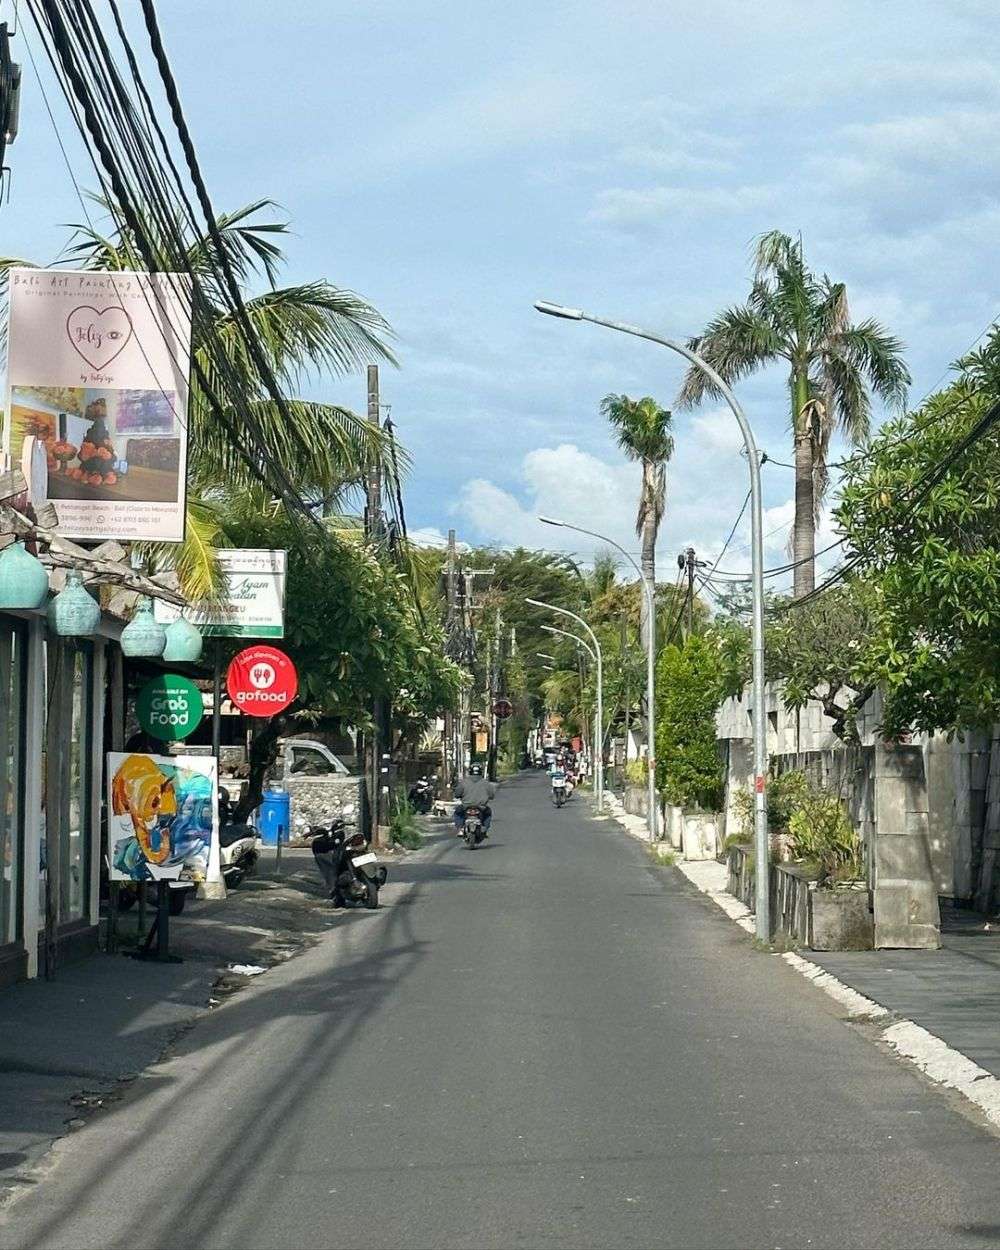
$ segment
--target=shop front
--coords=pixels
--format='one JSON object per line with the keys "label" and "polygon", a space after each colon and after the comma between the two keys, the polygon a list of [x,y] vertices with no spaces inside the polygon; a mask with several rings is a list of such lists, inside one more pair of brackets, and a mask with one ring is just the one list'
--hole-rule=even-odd
{"label": "shop front", "polygon": [[102,768],[107,652],[115,649],[119,623],[109,619],[92,638],[60,638],[50,632],[43,612],[0,612],[0,859],[4,868],[0,888],[0,985],[54,971],[58,964],[96,949],[99,911]]}

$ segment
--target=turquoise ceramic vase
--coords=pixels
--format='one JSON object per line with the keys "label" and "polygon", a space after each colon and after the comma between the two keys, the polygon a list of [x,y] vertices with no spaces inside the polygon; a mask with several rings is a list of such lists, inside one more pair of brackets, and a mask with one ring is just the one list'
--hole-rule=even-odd
{"label": "turquoise ceramic vase", "polygon": [[50,624],[60,637],[89,636],[96,632],[101,616],[100,606],[83,585],[81,573],[75,569],[67,570],[65,587],[50,603],[48,613]]}
{"label": "turquoise ceramic vase", "polygon": [[152,600],[144,596],[139,602],[131,622],[121,632],[120,643],[123,654],[128,657],[156,657],[163,654],[166,638],[164,627],[154,620]]}
{"label": "turquoise ceramic vase", "polygon": [[202,652],[203,642],[201,632],[183,617],[179,617],[166,626],[165,632],[166,641],[163,652],[163,659],[176,662],[193,662],[198,660]]}
{"label": "turquoise ceramic vase", "polygon": [[17,541],[0,551],[0,609],[33,609],[41,607],[48,597],[49,585],[47,571],[40,561],[26,550],[22,542]]}

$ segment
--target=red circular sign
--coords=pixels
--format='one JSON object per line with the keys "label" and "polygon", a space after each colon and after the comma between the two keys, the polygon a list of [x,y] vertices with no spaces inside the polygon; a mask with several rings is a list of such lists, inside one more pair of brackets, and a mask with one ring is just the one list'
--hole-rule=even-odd
{"label": "red circular sign", "polygon": [[283,652],[273,647],[260,645],[247,648],[233,658],[227,671],[227,689],[231,700],[240,711],[252,716],[269,717],[286,709],[293,701],[297,692],[297,674],[291,659]]}
{"label": "red circular sign", "polygon": [[496,701],[493,706],[494,715],[500,720],[508,719],[513,714],[513,706],[509,699],[501,698]]}

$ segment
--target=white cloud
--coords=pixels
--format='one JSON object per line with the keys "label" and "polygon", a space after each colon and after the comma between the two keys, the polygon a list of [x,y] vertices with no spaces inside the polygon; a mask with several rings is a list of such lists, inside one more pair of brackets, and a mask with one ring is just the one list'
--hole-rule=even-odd
{"label": "white cloud", "polygon": [[600,191],[589,216],[592,221],[624,227],[640,227],[658,224],[671,217],[740,214],[767,206],[775,201],[774,187],[755,185],[699,187],[659,186],[641,189],[613,188]]}
{"label": "white cloud", "polygon": [[[432,526],[424,526],[408,532],[408,540],[417,547],[439,548],[447,546],[447,537],[439,528]],[[456,542],[456,551],[468,551],[468,544],[461,542]]]}

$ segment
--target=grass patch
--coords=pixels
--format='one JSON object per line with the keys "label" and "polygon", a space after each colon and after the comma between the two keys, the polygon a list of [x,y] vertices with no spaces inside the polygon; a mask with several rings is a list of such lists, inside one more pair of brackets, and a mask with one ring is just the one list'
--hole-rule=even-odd
{"label": "grass patch", "polygon": [[677,852],[672,848],[662,843],[657,843],[647,848],[648,852],[653,860],[657,863],[662,865],[671,866],[676,864],[678,860]]}
{"label": "grass patch", "polygon": [[423,844],[423,838],[418,828],[415,814],[409,802],[404,798],[400,798],[397,802],[395,811],[390,821],[390,835],[392,843],[408,849],[419,849]]}

